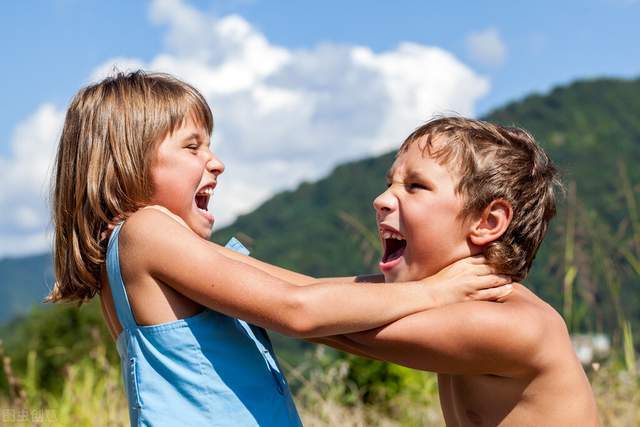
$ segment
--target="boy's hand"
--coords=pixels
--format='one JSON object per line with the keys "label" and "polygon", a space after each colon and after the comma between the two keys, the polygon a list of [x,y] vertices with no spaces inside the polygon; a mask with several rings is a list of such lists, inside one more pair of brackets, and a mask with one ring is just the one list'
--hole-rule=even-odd
{"label": "boy's hand", "polygon": [[511,280],[510,276],[494,274],[493,269],[487,265],[484,256],[478,255],[460,260],[446,267],[434,275],[425,279],[426,282],[432,282],[436,291],[434,297],[437,306],[441,306],[460,302],[476,300],[495,301],[508,295],[512,290]]}

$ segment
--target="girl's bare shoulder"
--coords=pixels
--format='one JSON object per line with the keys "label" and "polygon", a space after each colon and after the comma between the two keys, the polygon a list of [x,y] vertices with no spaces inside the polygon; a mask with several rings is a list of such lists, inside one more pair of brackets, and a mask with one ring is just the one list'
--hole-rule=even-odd
{"label": "girl's bare shoulder", "polygon": [[167,231],[170,231],[184,227],[188,229],[188,227],[181,218],[162,206],[153,205],[139,209],[128,217],[122,227],[120,240],[124,243],[130,245],[154,243],[157,238],[167,238]]}
{"label": "girl's bare shoulder", "polygon": [[188,228],[182,219],[165,208],[158,206],[149,206],[136,211],[127,218],[122,227],[119,239],[119,251],[121,255],[121,263],[132,263],[142,269],[147,271],[151,264],[160,258],[167,259],[175,249],[189,244],[193,244],[193,240],[198,240],[197,236]]}

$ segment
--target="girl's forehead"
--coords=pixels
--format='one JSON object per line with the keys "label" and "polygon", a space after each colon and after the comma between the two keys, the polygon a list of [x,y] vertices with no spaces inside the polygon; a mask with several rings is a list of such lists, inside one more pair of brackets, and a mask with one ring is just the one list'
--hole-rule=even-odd
{"label": "girl's forehead", "polygon": [[209,131],[205,123],[201,121],[195,113],[190,113],[185,116],[182,120],[178,126],[178,129],[183,128],[197,129],[203,133],[208,135]]}
{"label": "girl's forehead", "polygon": [[187,137],[191,136],[191,135],[208,140],[210,136],[207,128],[202,124],[196,121],[192,117],[188,116],[182,120],[182,122],[171,132],[172,136],[183,136],[187,135]]}

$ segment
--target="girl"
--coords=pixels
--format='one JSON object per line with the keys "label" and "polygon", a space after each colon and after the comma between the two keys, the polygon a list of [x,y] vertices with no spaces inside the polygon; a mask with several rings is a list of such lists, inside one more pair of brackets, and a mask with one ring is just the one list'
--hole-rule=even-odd
{"label": "girl", "polygon": [[[288,386],[277,364],[264,327],[299,338],[341,334],[378,327],[415,312],[466,299],[495,299],[510,291],[505,284],[509,279],[492,275],[481,259],[467,260],[425,281],[387,286],[377,282],[363,287],[353,278],[319,280],[284,270],[220,247],[208,240],[214,219],[206,207],[224,167],[210,149],[209,141],[213,126],[212,113],[198,90],[168,75],[137,73],[115,75],[78,92],[67,112],[57,154],[53,191],[54,259],[57,284],[49,297],[51,301],[84,301],[100,294],[105,319],[118,345],[132,425],[300,426]],[[449,281],[450,286],[434,286]],[[112,218],[125,219],[114,224]]]}

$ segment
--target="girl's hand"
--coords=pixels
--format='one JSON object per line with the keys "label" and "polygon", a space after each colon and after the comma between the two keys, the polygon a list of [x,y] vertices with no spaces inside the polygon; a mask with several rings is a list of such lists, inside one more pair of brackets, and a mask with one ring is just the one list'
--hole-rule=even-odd
{"label": "girl's hand", "polygon": [[425,279],[425,281],[433,283],[435,291],[434,298],[436,306],[440,306],[472,300],[497,301],[512,292],[511,276],[493,274],[493,269],[487,265],[485,257],[480,255],[462,259],[446,267],[434,275]]}

